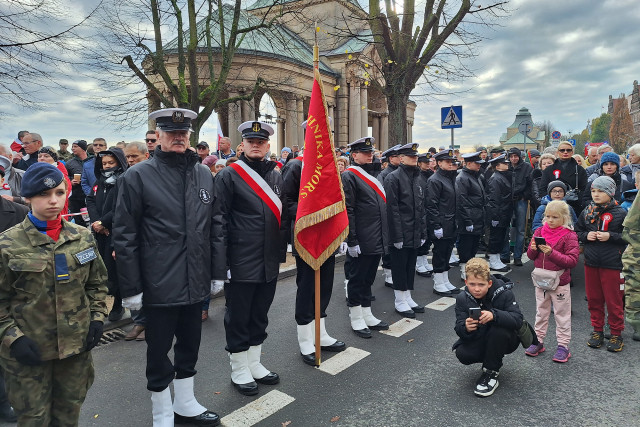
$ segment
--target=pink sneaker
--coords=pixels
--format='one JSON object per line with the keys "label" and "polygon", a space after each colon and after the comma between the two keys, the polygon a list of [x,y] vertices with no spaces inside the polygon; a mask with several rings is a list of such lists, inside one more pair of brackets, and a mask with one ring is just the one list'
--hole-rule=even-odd
{"label": "pink sneaker", "polygon": [[541,342],[538,344],[533,344],[530,346],[525,350],[525,354],[529,356],[534,357],[538,355],[546,350],[543,343]]}
{"label": "pink sneaker", "polygon": [[559,345],[555,354],[554,355],[552,360],[559,363],[564,363],[568,361],[571,356],[571,354],[567,348],[561,345]]}

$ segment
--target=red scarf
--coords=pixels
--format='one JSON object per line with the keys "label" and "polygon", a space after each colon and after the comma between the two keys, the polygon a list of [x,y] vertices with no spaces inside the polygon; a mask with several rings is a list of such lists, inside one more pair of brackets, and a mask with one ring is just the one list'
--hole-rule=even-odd
{"label": "red scarf", "polygon": [[544,223],[544,224],[541,230],[541,235],[545,240],[547,244],[553,248],[555,248],[556,244],[565,236],[573,231],[563,226],[558,227],[554,228],[549,227],[548,223]]}
{"label": "red scarf", "polygon": [[52,238],[54,241],[58,241],[62,228],[62,218],[60,214],[56,219],[49,221],[43,221],[38,219],[29,211],[28,215],[30,219],[36,228],[40,233],[45,234]]}

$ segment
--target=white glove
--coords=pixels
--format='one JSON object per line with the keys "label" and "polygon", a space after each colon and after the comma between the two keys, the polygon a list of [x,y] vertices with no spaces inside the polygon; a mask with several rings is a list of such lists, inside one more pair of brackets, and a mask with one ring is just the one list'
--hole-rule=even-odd
{"label": "white glove", "polygon": [[348,254],[352,257],[358,257],[358,254],[362,253],[361,252],[359,245],[358,245],[351,247],[347,247]]}
{"label": "white glove", "polygon": [[472,226],[474,225],[468,225],[470,226],[466,226],[465,228],[467,232],[473,232],[474,227]]}
{"label": "white glove", "polygon": [[443,230],[444,229],[440,228],[436,230],[434,230],[434,234],[437,239],[439,239],[443,238]]}
{"label": "white glove", "polygon": [[122,306],[131,310],[140,310],[142,307],[143,293],[139,293],[139,294],[129,297],[123,298],[122,301]]}
{"label": "white glove", "polygon": [[398,242],[393,244],[395,248],[399,250],[402,249],[403,245],[403,242]]}
{"label": "white glove", "polygon": [[224,281],[220,280],[212,280],[211,283],[211,288],[210,293],[211,295],[215,295],[222,291],[224,287]]}
{"label": "white glove", "polygon": [[421,239],[421,241],[419,242],[421,242],[420,246],[423,246],[426,241],[426,239]]}
{"label": "white glove", "polygon": [[229,283],[231,279],[231,274],[230,270],[231,269],[227,270],[227,280],[225,282]]}
{"label": "white glove", "polygon": [[340,245],[339,249],[339,253],[341,254],[345,254],[347,251],[348,246],[346,242],[342,242]]}
{"label": "white glove", "polygon": [[493,227],[497,227],[499,225],[499,221],[491,221],[492,228]]}

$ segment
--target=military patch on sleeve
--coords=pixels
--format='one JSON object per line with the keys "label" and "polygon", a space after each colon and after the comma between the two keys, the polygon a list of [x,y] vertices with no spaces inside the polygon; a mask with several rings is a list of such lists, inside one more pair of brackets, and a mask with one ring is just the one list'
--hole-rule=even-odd
{"label": "military patch on sleeve", "polygon": [[74,255],[80,264],[84,265],[85,264],[97,258],[97,256],[93,248],[89,248],[89,249],[84,250]]}
{"label": "military patch on sleeve", "polygon": [[202,188],[199,191],[199,196],[201,200],[204,204],[210,204],[212,200],[212,198],[210,194],[206,189]]}
{"label": "military patch on sleeve", "polygon": [[56,280],[59,281],[69,280],[70,277],[67,263],[65,254],[56,254],[54,260],[55,258],[55,266]]}

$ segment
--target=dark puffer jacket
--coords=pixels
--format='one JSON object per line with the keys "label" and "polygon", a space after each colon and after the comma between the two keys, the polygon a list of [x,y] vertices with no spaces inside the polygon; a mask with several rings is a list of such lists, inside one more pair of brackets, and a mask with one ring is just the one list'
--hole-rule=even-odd
{"label": "dark puffer jacket", "polygon": [[519,161],[515,166],[509,165],[513,172],[512,178],[513,182],[513,196],[514,200],[530,200],[532,197],[532,175],[533,169],[530,164],[525,162],[520,155],[520,150],[518,149],[514,150],[510,149],[508,154],[512,154],[516,150],[519,157]]}
{"label": "dark puffer jacket", "polygon": [[[351,247],[359,245],[362,255],[380,255],[388,252],[388,247],[391,243],[388,234],[387,210],[385,200],[367,183],[349,169],[341,174],[345,197],[346,205],[349,221],[349,232],[346,243]],[[371,180],[376,180],[371,174],[374,165],[358,165],[354,163],[354,166],[359,166],[368,174]]]}
{"label": "dark puffer jacket", "polygon": [[490,227],[492,221],[499,221],[498,227],[508,227],[511,221],[514,207],[513,202],[511,182],[511,171],[495,171],[488,180],[487,191],[487,200],[485,212],[486,218],[486,222]]}
{"label": "dark puffer jacket", "polygon": [[[624,201],[623,193],[629,190],[634,189],[634,185],[630,182],[618,172],[615,172],[611,177],[614,181],[616,185],[616,190],[614,195],[614,199],[620,204]],[[582,208],[586,207],[592,200],[591,195],[591,189],[593,181],[599,176],[605,176],[604,172],[601,170],[592,176],[593,178],[590,177],[589,181],[584,190],[582,194]]]}
{"label": "dark puffer jacket", "polygon": [[429,236],[432,240],[436,239],[434,231],[443,228],[443,238],[448,239],[456,238],[456,206],[455,179],[457,175],[457,171],[445,171],[438,169],[429,179],[427,183],[427,196],[426,205],[427,225]]}
{"label": "dark puffer jacket", "polygon": [[211,247],[214,185],[210,169],[198,163],[198,155],[189,150],[184,154],[163,151],[157,147],[153,158],[132,166],[119,180],[113,231],[113,237],[121,296],[128,297],[143,293],[143,304],[154,306],[178,306],[195,304],[209,296],[212,276],[212,260]]}
{"label": "dark puffer jacket", "polygon": [[[622,233],[623,229],[622,225],[627,213],[620,205],[614,205],[603,211],[599,218],[594,223],[587,219],[588,206],[580,215],[575,230],[578,236],[578,240],[584,247],[584,259],[585,265],[592,267],[618,270],[622,270],[622,254],[626,248],[627,242],[623,240]],[[587,236],[590,231],[608,231],[611,237],[606,241],[588,241]],[[610,214],[612,218],[606,225],[603,224],[602,217],[607,214]]]}
{"label": "dark puffer jacket", "polygon": [[[456,215],[458,231],[461,233],[478,235],[483,233],[486,201],[484,187],[481,181],[481,171],[476,172],[465,168],[458,174],[455,182],[456,196]],[[470,233],[466,231],[466,227],[472,225],[474,230]]]}
{"label": "dark puffer jacket", "polygon": [[422,240],[426,240],[426,229],[424,203],[424,191],[419,169],[414,166],[400,165],[396,170],[388,175],[384,181],[384,186],[387,197],[387,216],[391,244],[403,242],[403,247],[412,248],[419,248]]}
{"label": "dark puffer jacket", "polygon": [[[453,349],[457,348],[463,341],[471,341],[480,340],[484,338],[490,328],[496,326],[511,330],[516,331],[522,326],[523,318],[521,311],[512,291],[513,285],[509,279],[501,275],[491,275],[492,284],[484,298],[478,300],[472,296],[466,287],[457,295],[455,308],[456,322],[454,329],[459,338],[453,345]],[[493,321],[483,325],[479,325],[478,329],[471,332],[467,332],[465,323],[469,315],[469,308],[480,307],[482,310],[491,311],[495,317]]]}

